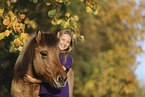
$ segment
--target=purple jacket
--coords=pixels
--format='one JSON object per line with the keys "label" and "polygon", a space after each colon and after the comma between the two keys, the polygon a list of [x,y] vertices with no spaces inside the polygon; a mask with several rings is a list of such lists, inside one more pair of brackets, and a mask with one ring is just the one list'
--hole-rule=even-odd
{"label": "purple jacket", "polygon": [[[41,96],[41,94],[47,94],[52,96],[61,97],[69,97],[69,91],[68,82],[67,82],[65,87],[61,89],[52,88],[50,84],[48,83],[44,83],[40,84],[40,91],[39,95]],[[72,62],[72,57],[70,53],[69,53],[65,64],[64,65],[63,54],[60,54],[59,57],[61,64],[67,68],[66,73],[68,72],[71,66]]]}

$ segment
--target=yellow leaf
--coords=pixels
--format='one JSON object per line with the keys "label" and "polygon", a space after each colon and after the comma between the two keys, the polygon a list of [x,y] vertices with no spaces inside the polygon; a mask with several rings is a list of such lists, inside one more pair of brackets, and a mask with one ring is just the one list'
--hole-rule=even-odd
{"label": "yellow leaf", "polygon": [[90,13],[92,10],[90,7],[86,7],[86,12]]}
{"label": "yellow leaf", "polygon": [[37,27],[36,23],[33,19],[32,21],[31,19],[30,24],[33,29],[36,29]]}
{"label": "yellow leaf", "polygon": [[16,18],[16,16],[14,15],[13,16],[12,14],[11,19],[13,22]]}
{"label": "yellow leaf", "polygon": [[76,34],[73,34],[74,38],[74,39],[78,36]]}
{"label": "yellow leaf", "polygon": [[64,1],[62,0],[56,0],[56,2],[62,3]]}
{"label": "yellow leaf", "polygon": [[57,24],[60,24],[62,20],[60,19],[58,19],[57,22]]}
{"label": "yellow leaf", "polygon": [[10,1],[7,1],[8,8],[9,7],[10,7],[11,4]]}
{"label": "yellow leaf", "polygon": [[29,24],[30,22],[29,18],[26,18],[24,22],[25,24]]}
{"label": "yellow leaf", "polygon": [[26,33],[21,33],[21,34],[20,38],[23,39],[27,39],[29,35]]}
{"label": "yellow leaf", "polygon": [[48,6],[52,3],[46,3],[47,7]]}
{"label": "yellow leaf", "polygon": [[21,23],[19,23],[20,28],[24,25]]}
{"label": "yellow leaf", "polygon": [[13,23],[11,21],[7,27],[8,30],[10,26],[11,28],[13,24]]}
{"label": "yellow leaf", "polygon": [[22,30],[25,29],[25,24],[20,23],[19,25]]}
{"label": "yellow leaf", "polygon": [[4,10],[4,8],[0,8],[0,14],[2,17]]}
{"label": "yellow leaf", "polygon": [[19,38],[18,38],[14,40],[14,43],[17,47],[20,46],[21,42]]}
{"label": "yellow leaf", "polygon": [[22,39],[23,45],[26,43],[26,39]]}
{"label": "yellow leaf", "polygon": [[68,28],[70,26],[69,22],[65,22],[64,28]]}
{"label": "yellow leaf", "polygon": [[68,11],[65,15],[66,17],[70,17],[70,13]]}
{"label": "yellow leaf", "polygon": [[10,22],[10,20],[8,19],[4,19],[3,23],[4,25],[8,25]]}
{"label": "yellow leaf", "polygon": [[19,25],[20,24],[15,22],[14,21],[13,26],[18,27]]}
{"label": "yellow leaf", "polygon": [[11,16],[13,16],[14,15],[12,11],[10,11],[7,13]]}
{"label": "yellow leaf", "polygon": [[70,21],[74,21],[74,17],[69,18],[72,20]]}
{"label": "yellow leaf", "polygon": [[15,30],[19,32],[21,32],[21,28],[20,27],[16,27]]}
{"label": "yellow leaf", "polygon": [[5,36],[9,37],[8,36],[10,35],[10,31],[9,30],[5,30]]}
{"label": "yellow leaf", "polygon": [[18,1],[16,0],[11,0],[11,3],[16,3]]}

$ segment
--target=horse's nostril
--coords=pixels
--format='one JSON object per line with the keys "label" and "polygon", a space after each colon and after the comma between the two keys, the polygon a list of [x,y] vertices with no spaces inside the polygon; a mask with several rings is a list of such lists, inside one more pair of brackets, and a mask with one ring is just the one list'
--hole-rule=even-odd
{"label": "horse's nostril", "polygon": [[59,83],[63,83],[64,81],[63,77],[62,76],[58,76],[57,80]]}

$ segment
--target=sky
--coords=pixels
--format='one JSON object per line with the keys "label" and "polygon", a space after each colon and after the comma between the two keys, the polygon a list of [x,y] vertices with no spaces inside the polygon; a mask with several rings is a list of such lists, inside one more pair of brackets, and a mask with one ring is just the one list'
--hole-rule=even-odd
{"label": "sky", "polygon": [[[136,60],[138,63],[140,60],[141,64],[139,66],[138,64],[137,70],[136,68],[135,75],[136,75],[138,80],[140,81],[140,85],[144,84],[145,86],[145,52],[143,54],[136,56],[137,59]],[[143,41],[138,43],[138,45],[141,45],[142,49],[145,51],[145,44],[145,40]]]}
{"label": "sky", "polygon": [[[135,72],[135,76],[136,75],[138,80],[140,81],[140,85],[144,84],[145,86],[145,40],[141,42],[138,42],[138,45],[140,45],[144,51],[144,53],[140,55],[138,55],[136,56],[136,60],[137,62],[141,62],[140,66],[139,64]],[[141,0],[135,0],[136,2],[137,7],[138,6],[140,1]],[[144,14],[144,13],[143,12],[143,14]]]}

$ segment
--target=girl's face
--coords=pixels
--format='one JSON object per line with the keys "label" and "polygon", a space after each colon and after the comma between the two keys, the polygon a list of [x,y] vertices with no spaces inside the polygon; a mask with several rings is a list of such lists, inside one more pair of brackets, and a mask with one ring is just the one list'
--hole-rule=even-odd
{"label": "girl's face", "polygon": [[59,49],[63,51],[63,50],[67,49],[70,45],[71,41],[71,36],[68,35],[68,34],[64,34],[60,36],[59,41]]}

